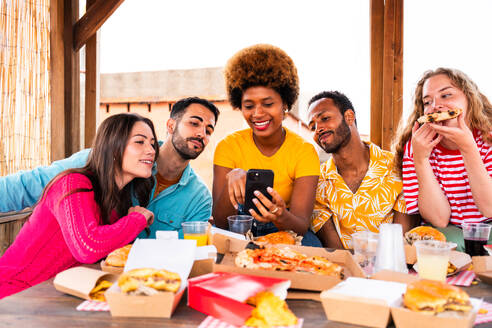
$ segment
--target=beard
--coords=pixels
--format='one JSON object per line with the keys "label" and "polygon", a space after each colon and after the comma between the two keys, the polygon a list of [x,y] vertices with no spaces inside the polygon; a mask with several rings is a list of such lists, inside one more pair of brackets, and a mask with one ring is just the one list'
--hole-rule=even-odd
{"label": "beard", "polygon": [[318,143],[321,147],[326,153],[337,153],[341,147],[345,146],[349,142],[351,137],[351,133],[350,129],[344,119],[334,131],[327,131],[333,133],[333,141],[330,143],[323,143],[318,139]]}
{"label": "beard", "polygon": [[[171,139],[173,146],[182,159],[187,160],[191,160],[197,158],[205,148],[202,138],[185,138],[181,136],[178,128],[173,135]],[[190,140],[195,140],[200,142],[202,146],[200,149],[196,149],[188,147],[188,141],[192,141]]]}

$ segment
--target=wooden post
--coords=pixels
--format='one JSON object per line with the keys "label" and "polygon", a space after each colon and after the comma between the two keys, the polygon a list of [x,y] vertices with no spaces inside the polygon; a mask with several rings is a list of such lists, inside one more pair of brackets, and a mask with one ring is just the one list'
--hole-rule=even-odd
{"label": "wooden post", "polygon": [[[99,33],[97,32],[88,39],[86,46],[86,61],[85,68],[86,66],[85,87],[85,121],[84,144],[85,148],[90,147],[96,132],[97,118],[97,114],[99,109],[100,95],[99,55]],[[87,0],[86,5],[87,11],[94,4],[95,0]]]}
{"label": "wooden post", "polygon": [[389,150],[402,113],[402,96],[403,90],[402,86],[403,66],[403,0],[371,0],[371,141],[379,145],[384,149]]}
{"label": "wooden post", "polygon": [[382,102],[383,86],[382,82],[383,70],[383,50],[384,20],[384,0],[371,0],[370,7],[370,13],[371,17],[370,21],[371,39],[371,101],[370,140],[381,147],[382,141],[382,131],[381,127],[382,117],[382,110],[383,106]]}
{"label": "wooden post", "polygon": [[50,18],[51,22],[50,41],[50,56],[51,114],[51,160],[55,160],[64,158],[76,151],[80,149],[80,78],[79,57],[78,53],[73,50],[73,26],[78,18],[78,1],[74,0],[50,0]]}

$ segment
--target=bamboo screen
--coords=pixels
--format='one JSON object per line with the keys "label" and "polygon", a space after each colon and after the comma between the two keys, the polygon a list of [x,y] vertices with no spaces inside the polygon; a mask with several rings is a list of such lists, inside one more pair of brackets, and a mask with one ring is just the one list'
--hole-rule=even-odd
{"label": "bamboo screen", "polygon": [[0,5],[0,110],[0,176],[41,165],[48,164],[50,156],[50,94],[49,73],[50,25],[49,0],[1,0]]}

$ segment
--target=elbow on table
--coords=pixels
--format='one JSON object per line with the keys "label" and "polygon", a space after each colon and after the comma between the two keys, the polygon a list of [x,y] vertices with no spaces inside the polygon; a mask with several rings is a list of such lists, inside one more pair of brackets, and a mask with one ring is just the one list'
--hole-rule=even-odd
{"label": "elbow on table", "polygon": [[72,253],[72,254],[77,261],[84,264],[90,264],[98,262],[103,256],[99,253],[86,249],[76,252]]}

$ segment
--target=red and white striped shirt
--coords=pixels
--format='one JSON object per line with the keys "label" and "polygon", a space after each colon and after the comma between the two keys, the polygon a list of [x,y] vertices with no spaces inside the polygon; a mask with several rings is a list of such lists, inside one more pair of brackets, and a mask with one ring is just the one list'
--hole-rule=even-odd
{"label": "red and white striped shirt", "polygon": [[[462,156],[459,150],[450,150],[445,148],[438,144],[433,150],[429,159],[433,172],[437,179],[441,188],[448,199],[451,210],[450,222],[456,225],[460,225],[464,222],[477,223],[491,221],[492,218],[484,217],[480,212],[474,202]],[[418,183],[413,160],[413,151],[410,139],[405,146],[403,160],[402,174],[403,176],[403,190],[408,214],[414,214],[418,212]],[[483,140],[480,131],[474,131],[473,134],[484,165],[490,176],[492,176],[492,147]]]}

